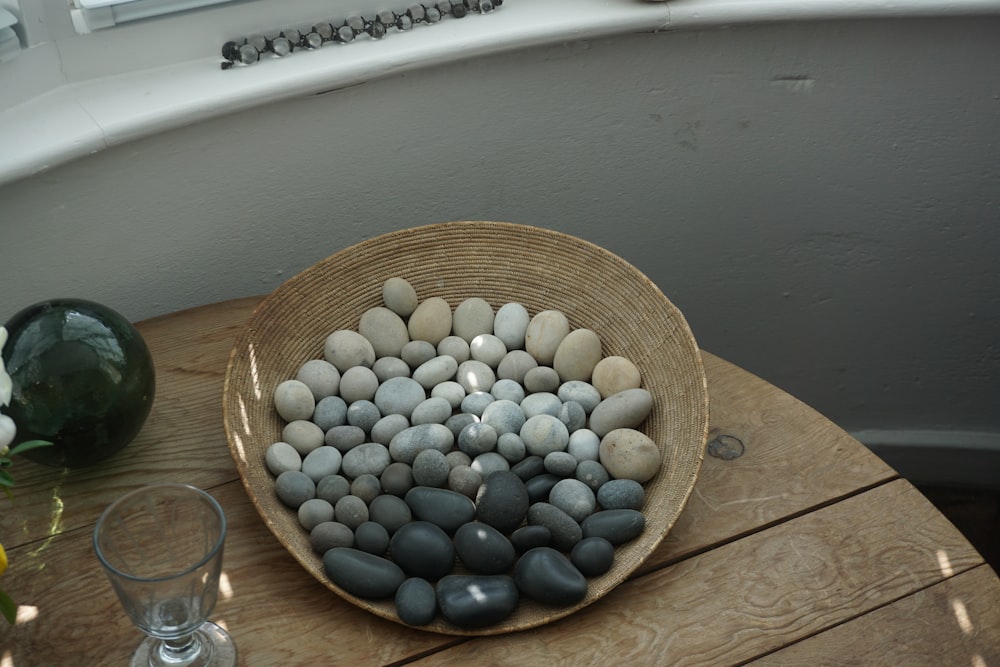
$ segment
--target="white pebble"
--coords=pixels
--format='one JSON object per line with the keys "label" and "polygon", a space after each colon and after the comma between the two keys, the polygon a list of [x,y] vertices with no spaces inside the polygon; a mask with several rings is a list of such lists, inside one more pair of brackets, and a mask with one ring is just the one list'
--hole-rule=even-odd
{"label": "white pebble", "polygon": [[302,419],[309,419],[312,415],[316,404],[316,400],[310,388],[301,381],[292,379],[283,381],[276,387],[273,398],[276,410],[285,421],[290,421]]}
{"label": "white pebble", "polygon": [[490,392],[478,391],[466,395],[462,401],[460,407],[463,413],[471,414],[478,417],[482,417],[484,410],[492,403],[496,400]]}
{"label": "white pebble", "polygon": [[497,311],[494,321],[494,334],[503,341],[508,350],[524,349],[526,330],[530,321],[529,313],[525,307],[518,303],[507,303]]}
{"label": "white pebble", "polygon": [[490,391],[497,400],[509,400],[518,404],[526,397],[526,392],[520,383],[510,379],[499,379],[494,384]]}
{"label": "white pebble", "polygon": [[400,414],[408,418],[412,415],[413,410],[426,398],[426,393],[423,387],[416,381],[408,377],[396,377],[385,381],[377,388],[373,401],[383,415],[394,414]]}
{"label": "white pebble", "polygon": [[474,457],[471,467],[474,471],[478,472],[483,480],[487,479],[491,473],[498,471],[506,471],[510,469],[510,464],[505,458],[496,452],[487,452]]}
{"label": "white pebble", "polygon": [[500,361],[504,358],[508,351],[504,343],[497,336],[490,334],[481,334],[473,338],[470,344],[470,350],[471,358],[484,363],[494,369],[498,367]]}
{"label": "white pebble", "polygon": [[526,418],[523,410],[519,404],[506,399],[499,399],[489,404],[484,410],[481,416],[482,422],[491,426],[501,435],[508,433],[519,433],[525,422]]}
{"label": "white pebble", "polygon": [[575,401],[582,406],[587,414],[590,414],[596,405],[600,403],[602,397],[598,389],[589,383],[581,381],[569,381],[561,384],[556,393],[563,402]]}
{"label": "white pebble", "polygon": [[433,358],[424,362],[413,371],[412,378],[426,389],[431,389],[435,386],[444,382],[452,380],[455,376],[458,368],[458,363],[452,356],[442,355]]}
{"label": "white pebble", "polygon": [[597,461],[599,456],[600,439],[598,435],[589,429],[584,428],[575,431],[570,434],[567,450],[579,462],[587,460]]}
{"label": "white pebble", "polygon": [[411,425],[408,419],[404,416],[400,414],[387,414],[374,424],[370,431],[371,441],[379,443],[388,446],[394,436]]}
{"label": "white pebble", "polygon": [[530,418],[540,414],[547,414],[558,418],[562,406],[562,402],[557,395],[547,392],[539,392],[527,395],[520,403],[520,407],[526,418]]}
{"label": "white pebble", "polygon": [[477,391],[490,391],[496,379],[493,369],[480,361],[470,360],[458,365],[456,381],[469,393]]}
{"label": "white pebble", "polygon": [[412,370],[416,368],[437,356],[436,346],[424,340],[415,340],[409,342],[401,348],[400,356],[409,366]]}
{"label": "white pebble", "polygon": [[538,362],[529,354],[523,350],[510,350],[500,362],[497,367],[497,377],[501,379],[510,379],[522,384],[527,373],[531,370],[538,367]]}
{"label": "white pebble", "polygon": [[452,414],[453,410],[450,404],[446,399],[438,397],[432,397],[426,399],[416,406],[411,415],[410,421],[413,426],[424,424],[443,424]]}
{"label": "white pebble", "polygon": [[398,357],[380,357],[372,364],[372,369],[380,382],[384,382],[389,379],[395,377],[410,377],[411,373],[411,368],[404,360]]}
{"label": "white pebble", "polygon": [[526,420],[519,433],[525,444],[527,452],[531,455],[544,456],[553,451],[565,450],[569,439],[569,434],[567,428],[558,418],[545,414],[540,414]]}

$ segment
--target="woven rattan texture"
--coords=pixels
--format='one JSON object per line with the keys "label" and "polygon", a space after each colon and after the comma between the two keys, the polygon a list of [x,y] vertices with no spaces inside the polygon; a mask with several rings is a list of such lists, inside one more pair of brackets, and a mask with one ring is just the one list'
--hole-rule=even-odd
{"label": "woven rattan texture", "polygon": [[676,520],[693,487],[701,465],[708,428],[708,403],[705,374],[695,339],[682,314],[646,276],[619,257],[595,245],[566,234],[524,225],[479,221],[440,223],[385,234],[340,251],[285,282],[259,305],[234,344],[226,376],[224,394],[224,420],[230,450],[247,491],[267,526],[308,572],[341,597],[380,616],[399,622],[392,601],[361,600],[332,585],[323,573],[321,557],[310,549],[307,533],[298,525],[296,513],[283,505],[274,494],[273,479],[264,464],[264,450],[280,438],[283,423],[273,407],[272,394],[278,383],[294,377],[299,367],[308,359],[321,358],[325,337],[337,329],[356,329],[362,312],[381,304],[382,285],[389,277],[400,276],[412,283],[420,299],[441,296],[454,308],[465,298],[482,297],[496,309],[508,302],[521,302],[532,315],[547,308],[565,312],[573,328],[591,328],[601,336],[604,356],[623,355],[636,363],[654,400],[653,412],[641,428],[662,450],[665,462],[659,474],[646,485],[646,530],[638,539],[617,549],[613,570],[590,581],[588,597],[575,608],[550,608],[523,599],[514,615],[501,624],[478,630],[463,630],[439,619],[423,629],[455,635],[494,634],[530,628],[561,618],[595,601],[626,579],[654,550]]}

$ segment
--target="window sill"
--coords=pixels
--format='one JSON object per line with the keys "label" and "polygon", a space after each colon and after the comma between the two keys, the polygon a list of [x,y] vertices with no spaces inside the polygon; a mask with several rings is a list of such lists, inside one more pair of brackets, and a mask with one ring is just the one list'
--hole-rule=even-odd
{"label": "window sill", "polygon": [[[297,96],[321,93],[419,68],[540,45],[640,32],[711,27],[769,21],[1000,14],[1000,3],[994,0],[883,2],[815,0],[806,4],[798,0],[687,0],[671,3],[618,0],[509,0],[501,9],[487,16],[471,16],[388,36],[383,41],[361,40],[348,46],[330,45],[314,51],[222,71],[220,55],[206,55],[158,67],[67,81],[65,77],[47,90],[35,90],[22,101],[0,113],[0,185],[42,172],[64,163],[154,133]],[[46,43],[24,51],[3,75],[30,76],[31,68],[60,59],[57,43]],[[212,47],[217,54],[222,41]]]}

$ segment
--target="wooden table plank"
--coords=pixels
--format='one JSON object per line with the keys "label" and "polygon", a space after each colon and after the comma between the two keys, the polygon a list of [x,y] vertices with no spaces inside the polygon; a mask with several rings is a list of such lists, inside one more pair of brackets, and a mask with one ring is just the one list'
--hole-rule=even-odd
{"label": "wooden table plank", "polygon": [[1000,580],[991,568],[984,564],[900,600],[887,606],[750,663],[756,667],[797,667],[803,665],[842,665],[930,667],[985,667],[1000,664]]}
{"label": "wooden table plank", "polygon": [[462,644],[413,664],[438,666],[478,664],[476,656],[489,656],[491,665],[562,664],[635,664],[719,666],[742,663],[837,625],[945,579],[936,552],[947,551],[954,574],[983,564],[982,558],[911,484],[898,480],[696,556],[624,584],[602,600],[571,617],[534,631]]}

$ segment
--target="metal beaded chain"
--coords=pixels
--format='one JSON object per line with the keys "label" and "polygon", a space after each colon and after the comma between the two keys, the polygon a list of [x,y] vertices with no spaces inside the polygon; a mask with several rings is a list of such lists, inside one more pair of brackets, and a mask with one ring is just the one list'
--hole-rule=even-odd
{"label": "metal beaded chain", "polygon": [[339,25],[328,22],[319,22],[306,33],[296,29],[285,29],[277,36],[269,38],[262,34],[252,35],[240,42],[228,41],[222,46],[222,69],[228,69],[237,64],[250,65],[258,62],[263,54],[271,54],[278,57],[284,57],[299,49],[315,50],[330,42],[348,44],[364,33],[374,39],[382,39],[392,27],[401,32],[420,24],[436,24],[449,14],[454,18],[464,18],[471,10],[486,14],[501,6],[504,0],[442,0],[433,4],[414,4],[400,14],[392,10],[383,10],[370,19],[360,15],[352,16]]}

